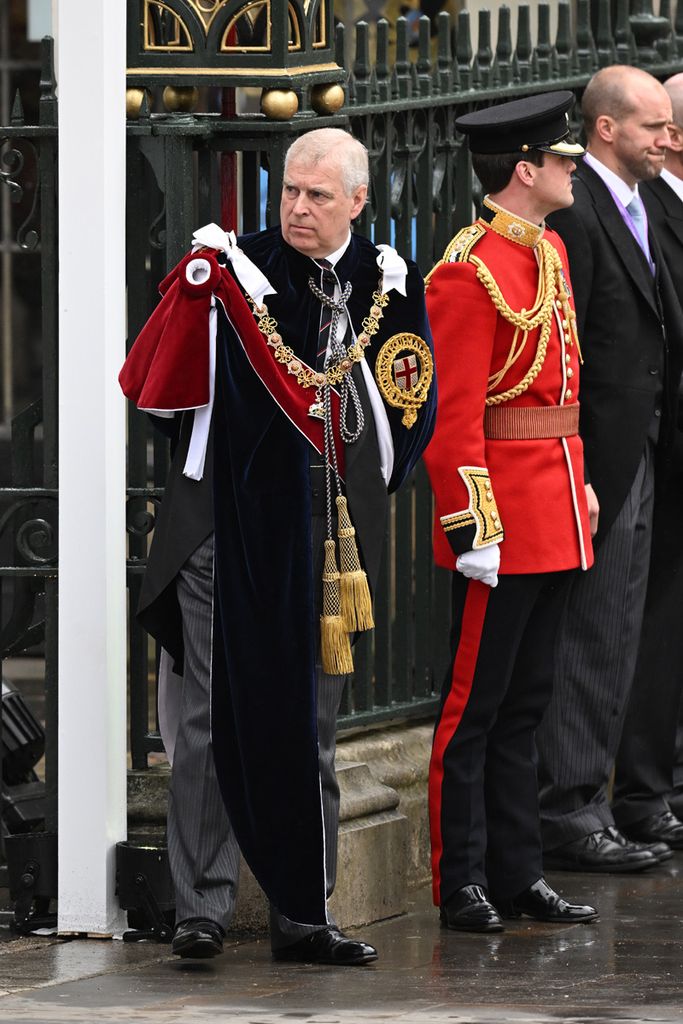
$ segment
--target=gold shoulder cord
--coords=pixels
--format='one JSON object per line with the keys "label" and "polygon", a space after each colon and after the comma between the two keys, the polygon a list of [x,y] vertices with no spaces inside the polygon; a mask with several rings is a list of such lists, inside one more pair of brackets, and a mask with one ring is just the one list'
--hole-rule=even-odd
{"label": "gold shoulder cord", "polygon": [[495,395],[486,398],[486,405],[499,404],[519,396],[526,391],[539,374],[545,360],[554,312],[553,308],[556,294],[561,305],[563,320],[572,327],[572,332],[578,348],[575,312],[570,308],[568,295],[564,286],[560,256],[550,242],[542,238],[538,245],[540,256],[538,292],[532,310],[514,311],[505,300],[499,287],[486,265],[476,256],[470,255],[469,260],[477,269],[477,276],[486,289],[498,313],[515,327],[515,333],[506,361],[502,368],[490,376],[487,390],[491,391],[498,386],[509,369],[517,361],[525,347],[530,332],[540,327],[536,353],[531,366],[525,376],[515,386]]}
{"label": "gold shoulder cord", "polygon": [[576,315],[570,306],[559,254],[551,242],[541,238],[537,244],[539,255],[539,273],[537,294],[531,309],[513,310],[505,299],[497,282],[484,262],[472,252],[475,245],[486,233],[486,228],[478,221],[458,232],[446,249],[443,257],[428,274],[424,284],[427,289],[431,277],[440,266],[453,262],[469,262],[475,267],[478,280],[484,285],[498,313],[516,328],[504,366],[489,376],[487,391],[491,392],[500,385],[505,376],[524,351],[530,332],[540,327],[536,352],[532,365],[519,383],[504,391],[486,398],[485,405],[497,405],[519,396],[526,391],[539,374],[545,359],[552,326],[555,298],[560,302],[565,330],[570,328],[578,351],[579,359],[583,363],[576,325]]}

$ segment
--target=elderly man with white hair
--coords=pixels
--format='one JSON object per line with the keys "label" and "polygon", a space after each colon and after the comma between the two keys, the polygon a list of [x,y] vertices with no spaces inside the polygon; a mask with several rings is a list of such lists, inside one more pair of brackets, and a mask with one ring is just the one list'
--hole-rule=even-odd
{"label": "elderly man with white hair", "polygon": [[162,300],[134,345],[120,378],[125,394],[173,432],[175,451],[140,602],[140,619],[165,649],[162,665],[172,664],[183,679],[167,689],[177,708],[160,716],[172,762],[167,845],[177,896],[173,952],[184,958],[218,955],[235,906],[240,849],[271,903],[271,946],[275,959],[358,966],[377,959],[373,946],[340,933],[327,908],[335,879],[339,793],[334,770],[336,716],[344,686],[353,669],[352,644],[361,631],[372,627],[372,599],[382,547],[388,496],[408,476],[430,437],[434,416],[431,343],[421,275],[389,246],[376,245],[350,230],[368,197],[368,156],[364,147],[342,130],[326,128],[303,135],[290,146],[285,163],[279,226],[237,239],[213,224],[195,232],[193,249],[161,285]]}

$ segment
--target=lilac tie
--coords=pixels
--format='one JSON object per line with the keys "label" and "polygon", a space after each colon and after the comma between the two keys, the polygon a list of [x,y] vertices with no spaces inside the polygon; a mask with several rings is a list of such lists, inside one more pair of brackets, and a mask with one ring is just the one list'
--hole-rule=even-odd
{"label": "lilac tie", "polygon": [[647,235],[647,219],[642,200],[639,195],[635,194],[626,208],[630,216],[637,235],[640,246],[650,265],[652,269],[652,262]]}

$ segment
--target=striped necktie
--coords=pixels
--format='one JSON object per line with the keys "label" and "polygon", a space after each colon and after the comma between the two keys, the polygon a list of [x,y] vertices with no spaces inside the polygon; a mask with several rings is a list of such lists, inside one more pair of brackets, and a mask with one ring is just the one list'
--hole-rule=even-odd
{"label": "striped necktie", "polygon": [[[332,312],[327,306],[321,305],[321,312],[320,325],[316,356],[316,370],[321,372],[324,368],[330,337],[330,330],[332,319]],[[321,291],[330,298],[334,298],[336,282],[336,278],[332,271],[332,265],[327,259],[320,259],[315,261],[321,270]]]}

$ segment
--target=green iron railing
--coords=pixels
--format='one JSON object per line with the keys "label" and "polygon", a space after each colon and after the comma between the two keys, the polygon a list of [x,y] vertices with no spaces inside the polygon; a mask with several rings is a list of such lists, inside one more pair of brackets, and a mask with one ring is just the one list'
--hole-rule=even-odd
{"label": "green iron railing", "polygon": [[12,418],[10,479],[0,481],[0,660],[39,646],[45,657],[45,696],[46,742],[45,746],[46,828],[57,828],[57,535],[58,481],[57,450],[57,111],[51,39],[43,41],[38,125],[26,125],[20,95],[16,95],[9,125],[0,128],[0,188],[7,188],[12,202],[23,208],[21,222],[14,238],[3,237],[3,243],[15,246],[18,258],[27,253],[40,252],[40,275],[36,298],[41,308],[42,356],[42,397]]}
{"label": "green iron railing", "polygon": [[[284,151],[296,134],[329,124],[348,128],[369,147],[372,191],[357,228],[377,242],[390,241],[427,271],[458,228],[471,220],[473,196],[469,157],[453,129],[457,114],[484,104],[543,90],[569,87],[579,95],[594,70],[614,62],[637,64],[662,78],[683,69],[683,2],[674,14],[667,0],[654,15],[651,0],[577,0],[574,26],[569,2],[558,3],[556,37],[550,37],[550,4],[539,4],[536,40],[532,40],[530,8],[521,5],[514,24],[509,8],[498,7],[495,46],[491,13],[479,13],[477,53],[472,51],[469,12],[419,21],[417,47],[411,48],[407,21],[399,18],[391,50],[387,22],[333,28],[332,5],[324,0],[201,0],[128,0],[129,83],[127,252],[129,332],[133,340],[156,302],[156,285],[187,249],[194,227],[212,220],[240,231],[255,231],[277,220]],[[0,128],[0,187],[30,189],[35,178],[41,226],[18,241],[41,246],[44,369],[42,402],[13,420],[13,477],[0,485],[0,576],[2,603],[1,657],[45,639],[50,779],[55,780],[56,666],[56,396],[56,106],[50,48],[45,46],[40,123],[27,126],[17,105],[10,125]],[[432,713],[447,654],[449,591],[447,575],[433,569],[431,553],[431,497],[422,467],[392,503],[375,632],[359,644],[356,673],[339,724],[349,730]],[[133,615],[168,462],[167,443],[154,436],[145,417],[129,410],[128,533],[129,537],[131,750],[134,767],[145,768],[150,753],[162,749],[156,727],[153,645],[135,623]],[[261,112],[243,112],[243,99],[260,91]],[[35,176],[16,161],[33,147],[36,153]]]}
{"label": "green iron railing", "polygon": [[[313,80],[303,57],[291,52],[290,83],[298,113],[284,121],[262,114],[187,113],[150,114],[150,101],[162,83],[174,80],[134,73],[133,84],[146,90],[139,118],[130,125],[130,228],[136,235],[130,258],[136,259],[133,327],[138,328],[151,308],[149,279],[156,279],[184,253],[193,227],[210,219],[246,232],[276,222],[284,150],[297,133],[331,123],[350,128],[370,151],[372,184],[369,201],[357,228],[378,242],[390,241],[427,271],[459,226],[471,220],[472,184],[468,155],[453,131],[456,115],[477,105],[562,86],[579,92],[595,69],[616,61],[643,64],[662,77],[679,70],[678,47],[683,41],[683,10],[673,25],[666,5],[658,18],[646,3],[631,7],[623,0],[614,5],[614,29],[610,0],[578,0],[576,33],[572,34],[569,3],[559,3],[556,40],[550,38],[550,6],[540,5],[536,44],[532,43],[529,7],[520,7],[514,43],[510,9],[499,8],[497,43],[493,49],[490,12],[479,13],[477,53],[471,52],[469,14],[462,11],[454,25],[447,13],[437,17],[434,34],[428,18],[420,19],[416,60],[411,59],[407,20],[397,21],[395,57],[390,62],[389,25],[383,20],[376,25],[374,54],[370,54],[370,26],[360,23],[353,29],[337,26],[333,43],[340,67],[345,53],[355,54],[343,77],[347,103],[338,111],[320,106],[320,75]],[[393,502],[374,635],[359,644],[355,677],[347,695],[339,726],[349,728],[431,713],[447,654],[449,599],[447,578],[431,565],[431,498],[423,469]],[[147,499],[158,500],[165,470],[159,441],[151,441],[147,424],[131,412],[130,435],[132,501],[141,519],[131,539],[130,583],[134,595],[144,565],[145,531],[153,526]],[[143,765],[147,751],[159,748],[148,703],[149,644],[131,620],[133,717],[132,740],[134,764]],[[203,49],[204,81],[225,82],[224,93],[240,83],[234,66],[224,68],[214,53],[214,78],[205,71],[211,56]],[[241,180],[241,201],[226,209],[225,196],[235,194],[234,180]],[[261,77],[265,101],[272,100],[272,78]],[[151,191],[139,185],[151,166],[154,170]],[[144,221],[144,208],[153,194],[154,217]],[[147,224],[152,262],[142,243]],[[173,81],[177,90],[187,79]]]}
{"label": "green iron railing", "polygon": [[[493,48],[491,13],[479,13],[477,52],[472,53],[469,12],[461,12],[455,24],[448,14],[420,19],[417,53],[411,51],[407,20],[397,20],[395,54],[390,60],[389,24],[377,22],[372,55],[368,24],[336,28],[333,47],[341,67],[345,53],[355,54],[343,76],[345,103],[339,110],[320,102],[321,80],[295,51],[290,52],[290,90],[280,89],[273,107],[273,79],[262,77],[261,113],[226,114],[226,96],[240,81],[233,68],[219,66],[222,55],[215,55],[213,79],[206,71],[207,53],[203,51],[204,81],[226,83],[218,110],[188,111],[187,78],[132,75],[135,86],[145,90],[139,116],[129,124],[129,209],[130,251],[131,339],[152,308],[152,286],[185,252],[194,227],[212,219],[239,232],[256,230],[277,221],[284,151],[297,134],[326,124],[347,127],[368,146],[371,165],[370,199],[357,228],[377,242],[390,242],[428,271],[458,228],[471,220],[473,196],[469,155],[453,129],[456,116],[477,106],[543,90],[569,88],[579,95],[595,69],[617,61],[641,64],[663,78],[683,67],[683,8],[674,25],[666,8],[656,17],[647,3],[578,0],[576,30],[572,33],[570,4],[559,3],[556,38],[550,39],[550,4],[540,4],[536,42],[532,41],[529,7],[519,8],[514,42],[510,9],[498,10],[498,38]],[[356,671],[341,713],[339,727],[346,730],[432,714],[448,658],[449,586],[447,574],[433,568],[431,549],[431,495],[422,466],[392,504],[373,636],[362,638],[356,652]],[[138,516],[131,530],[130,597],[138,592],[154,504],[160,496],[165,472],[164,443],[152,438],[146,421],[131,411],[129,426],[131,504]],[[160,748],[149,696],[153,681],[150,644],[130,619],[133,765],[143,766],[148,752]],[[186,108],[154,115],[162,84],[170,82],[164,103]],[[278,115],[295,107],[298,113],[282,121]]]}

